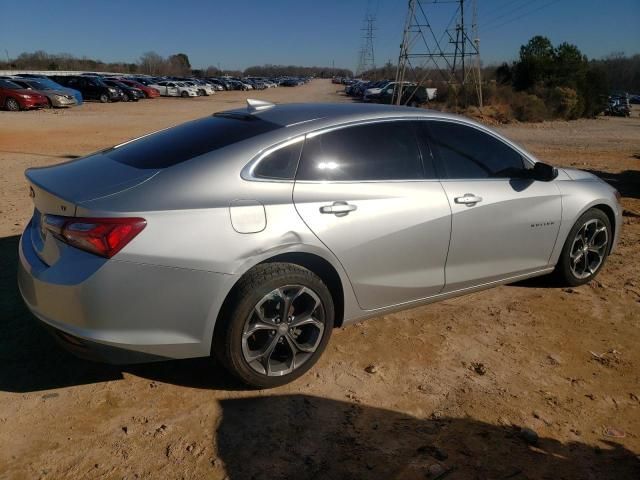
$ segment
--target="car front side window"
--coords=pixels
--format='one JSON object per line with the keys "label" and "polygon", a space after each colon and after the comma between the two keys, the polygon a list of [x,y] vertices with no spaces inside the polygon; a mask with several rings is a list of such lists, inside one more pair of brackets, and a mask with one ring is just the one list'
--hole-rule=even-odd
{"label": "car front side window", "polygon": [[347,127],[307,137],[304,147],[296,179],[311,181],[374,181],[423,179],[424,173],[412,123],[408,121],[390,121]]}
{"label": "car front side window", "polygon": [[428,130],[429,144],[435,156],[440,176],[447,179],[469,179],[508,178],[516,176],[526,167],[522,155],[502,141],[476,128],[458,123],[443,121],[428,121]]}

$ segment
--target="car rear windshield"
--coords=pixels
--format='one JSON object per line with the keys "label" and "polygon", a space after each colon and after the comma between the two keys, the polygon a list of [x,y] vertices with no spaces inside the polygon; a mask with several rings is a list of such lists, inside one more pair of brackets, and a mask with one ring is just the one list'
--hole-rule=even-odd
{"label": "car rear windshield", "polygon": [[282,127],[280,125],[247,115],[248,116],[213,116],[191,122],[150,135],[118,147],[114,147],[102,153],[114,160],[139,169],[157,169],[166,168],[193,158]]}

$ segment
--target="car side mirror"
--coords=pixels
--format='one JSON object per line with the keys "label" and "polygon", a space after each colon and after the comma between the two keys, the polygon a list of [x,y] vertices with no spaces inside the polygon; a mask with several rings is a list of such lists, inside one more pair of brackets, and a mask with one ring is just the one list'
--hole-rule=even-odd
{"label": "car side mirror", "polygon": [[538,162],[534,164],[532,179],[539,181],[548,182],[554,180],[558,175],[558,169],[546,163]]}

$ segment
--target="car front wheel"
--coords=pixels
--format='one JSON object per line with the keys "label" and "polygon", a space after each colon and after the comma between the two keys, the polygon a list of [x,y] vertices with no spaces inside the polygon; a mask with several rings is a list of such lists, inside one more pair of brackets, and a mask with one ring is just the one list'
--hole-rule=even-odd
{"label": "car front wheel", "polygon": [[308,269],[290,263],[268,263],[256,266],[242,278],[227,301],[214,333],[214,350],[221,363],[234,375],[247,385],[258,388],[269,388],[287,383],[301,376],[312,367],[321,355],[329,340],[334,322],[334,306],[330,292],[321,279]]}
{"label": "car front wheel", "polygon": [[573,226],[566,240],[555,272],[560,281],[571,286],[583,285],[593,279],[601,269],[609,252],[613,238],[611,223],[605,213],[601,209],[592,208],[584,213]]}
{"label": "car front wheel", "polygon": [[5,105],[6,109],[10,111],[19,111],[20,109],[20,105],[18,101],[13,98],[7,98]]}

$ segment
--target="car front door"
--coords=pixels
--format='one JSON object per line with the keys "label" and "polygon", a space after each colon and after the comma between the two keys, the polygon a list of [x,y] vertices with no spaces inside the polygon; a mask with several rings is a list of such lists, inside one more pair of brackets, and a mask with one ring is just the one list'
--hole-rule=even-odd
{"label": "car front door", "polygon": [[175,85],[177,84],[171,83],[167,83],[166,86],[166,94],[169,96],[178,96],[180,95],[180,91],[178,86]]}
{"label": "car front door", "polygon": [[416,139],[414,121],[396,120],[356,125],[310,134],[306,138],[296,178],[293,197],[296,209],[307,225],[338,259],[348,274],[361,309],[373,309],[409,302],[439,293],[444,285],[444,267],[450,236],[450,208],[441,184],[436,178],[430,157],[423,165]]}
{"label": "car front door", "polygon": [[524,159],[521,153],[498,137],[476,126],[449,121],[431,120],[421,122],[432,154],[452,211],[451,242],[446,264],[446,285],[444,291],[448,292],[536,271],[548,267],[551,254],[557,238],[561,220],[561,194],[555,182],[544,182],[526,178],[526,169],[532,168],[532,163]]}

